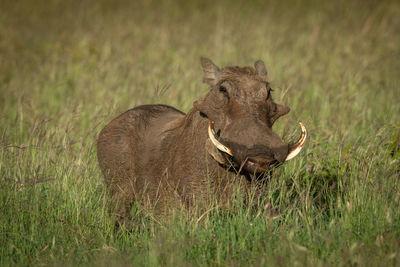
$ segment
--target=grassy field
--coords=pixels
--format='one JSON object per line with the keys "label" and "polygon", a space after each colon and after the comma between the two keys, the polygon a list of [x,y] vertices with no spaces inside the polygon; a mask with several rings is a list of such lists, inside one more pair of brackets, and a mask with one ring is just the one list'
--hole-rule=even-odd
{"label": "grassy field", "polygon": [[[0,265],[97,265],[174,266],[223,265],[252,266],[321,265],[400,266],[400,5],[398,1],[252,1],[163,1],[18,1],[0,0]],[[137,210],[133,211],[143,227],[129,231],[114,229],[112,217],[108,216],[105,189],[96,156],[96,136],[103,126],[120,113],[136,105],[158,103],[172,105],[186,112],[191,109],[193,101],[206,94],[207,86],[202,83],[200,56],[210,57],[218,65],[252,65],[256,59],[263,59],[267,66],[277,102],[289,105],[292,111],[276,123],[275,130],[287,140],[294,140],[299,134],[298,121],[304,122],[310,132],[307,145],[300,155],[277,170],[269,184],[262,210],[252,210],[237,202],[227,210],[218,209],[218,202],[205,214],[195,210],[183,212],[177,209],[174,216],[157,219]],[[278,219],[271,216],[271,209],[279,213]]]}

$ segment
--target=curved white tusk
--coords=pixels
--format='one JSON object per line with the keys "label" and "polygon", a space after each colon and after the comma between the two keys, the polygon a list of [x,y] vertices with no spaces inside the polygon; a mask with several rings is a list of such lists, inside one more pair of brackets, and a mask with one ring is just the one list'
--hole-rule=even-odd
{"label": "curved white tusk", "polygon": [[212,142],[219,150],[224,152],[232,156],[234,156],[233,155],[230,149],[222,144],[215,138],[215,134],[213,129],[212,129],[210,124],[209,123],[208,129],[208,133],[209,137]]}
{"label": "curved white tusk", "polygon": [[292,147],[289,152],[285,160],[286,161],[287,161],[293,158],[298,155],[304,145],[307,136],[307,132],[305,126],[300,122],[301,131],[302,131],[301,135],[299,139],[296,143],[292,145]]}

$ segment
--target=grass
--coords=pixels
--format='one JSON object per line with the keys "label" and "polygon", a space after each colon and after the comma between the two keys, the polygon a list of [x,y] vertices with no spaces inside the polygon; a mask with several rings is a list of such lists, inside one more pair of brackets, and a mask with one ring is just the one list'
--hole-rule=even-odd
{"label": "grass", "polygon": [[[0,265],[151,265],[270,265],[323,265],[400,266],[400,74],[400,4],[395,1],[253,1],[220,1],[63,1],[49,0],[41,2],[0,0]],[[140,104],[165,103],[188,112],[194,101],[206,93],[199,61],[201,54],[211,58],[219,65],[250,65],[260,57],[266,62],[277,102],[288,104],[292,111],[275,125],[275,130],[287,140],[294,140],[298,134],[297,121],[304,121],[309,131],[308,143],[300,156],[278,169],[270,183],[263,202],[264,209],[254,210],[236,201],[226,210],[218,209],[217,203],[206,213],[177,211],[173,217],[156,220],[134,209],[143,227],[130,232],[115,229],[108,213],[104,184],[97,163],[95,141],[99,130],[114,117],[127,109]],[[271,210],[278,211],[280,218],[273,218]]]}

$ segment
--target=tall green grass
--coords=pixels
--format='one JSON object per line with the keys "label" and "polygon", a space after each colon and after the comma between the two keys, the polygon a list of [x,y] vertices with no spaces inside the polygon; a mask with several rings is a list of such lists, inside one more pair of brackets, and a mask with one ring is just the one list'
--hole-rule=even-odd
{"label": "tall green grass", "polygon": [[[400,264],[400,48],[400,4],[396,1],[245,1],[67,1],[47,0],[40,3],[25,0],[0,2],[0,265],[112,264],[157,265],[362,265],[396,266]],[[228,209],[221,209],[216,202],[204,213],[199,210],[182,211],[177,208],[173,217],[156,218],[137,209],[132,210],[141,226],[129,231],[115,229],[107,210],[107,197],[96,157],[95,137],[101,128],[114,117],[127,109],[140,104],[165,103],[188,112],[194,101],[206,93],[199,61],[201,55],[212,58],[218,65],[250,65],[259,58],[266,62],[277,102],[288,104],[292,112],[278,121],[274,129],[287,140],[294,140],[298,134],[297,121],[304,121],[309,131],[308,143],[300,156],[277,169],[258,210],[233,201]]]}

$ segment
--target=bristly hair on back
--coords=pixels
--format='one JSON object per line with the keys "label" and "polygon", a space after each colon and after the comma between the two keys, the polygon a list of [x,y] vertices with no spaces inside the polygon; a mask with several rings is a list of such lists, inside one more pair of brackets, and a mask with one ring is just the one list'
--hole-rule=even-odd
{"label": "bristly hair on back", "polygon": [[248,66],[243,67],[235,66],[228,66],[222,68],[222,71],[228,74],[239,75],[243,75],[243,74],[252,76],[256,76],[257,74],[255,68]]}
{"label": "bristly hair on back", "polygon": [[230,79],[234,80],[238,78],[239,75],[241,80],[242,78],[243,80],[243,75],[247,75],[250,78],[259,80],[263,82],[268,83],[268,82],[265,77],[262,77],[258,75],[256,70],[254,67],[248,66],[243,67],[235,66],[227,66],[222,68],[223,75],[225,79]]}

